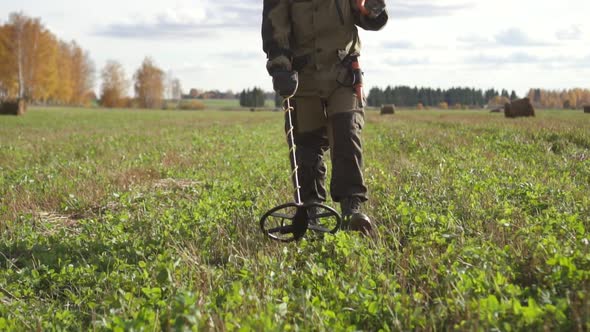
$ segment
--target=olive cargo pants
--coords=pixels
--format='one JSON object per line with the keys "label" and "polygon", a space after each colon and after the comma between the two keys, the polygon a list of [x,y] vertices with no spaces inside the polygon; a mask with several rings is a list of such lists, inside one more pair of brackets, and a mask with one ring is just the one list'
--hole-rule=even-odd
{"label": "olive cargo pants", "polygon": [[[315,201],[323,203],[326,199],[325,179],[327,170],[324,160],[324,154],[329,148],[332,162],[332,169],[330,191],[333,201],[338,202],[347,197],[357,196],[363,201],[367,201],[367,192],[362,173],[363,162],[361,133],[364,125],[364,111],[355,94],[351,88],[341,87],[325,98],[318,96],[296,96],[293,100],[294,111],[293,116],[298,172],[301,189],[301,198],[304,203]],[[286,130],[288,130],[288,120],[286,120]]]}

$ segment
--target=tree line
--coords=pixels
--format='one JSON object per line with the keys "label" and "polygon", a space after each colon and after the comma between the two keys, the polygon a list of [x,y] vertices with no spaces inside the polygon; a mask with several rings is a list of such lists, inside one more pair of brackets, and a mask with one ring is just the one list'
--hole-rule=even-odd
{"label": "tree line", "polygon": [[[370,89],[367,99],[367,105],[376,107],[386,104],[392,104],[402,107],[414,107],[418,106],[447,108],[448,107],[482,107],[486,104],[490,107],[503,106],[504,104],[519,98],[515,91],[509,92],[505,89],[500,90],[491,89],[485,90],[470,88],[437,89],[421,87],[398,86],[394,87],[389,86],[383,89],[377,87]],[[526,95],[532,102],[535,107],[561,109],[578,109],[590,104],[590,89],[577,89],[560,90],[530,89]]]}
{"label": "tree line", "polygon": [[[87,105],[98,98],[94,94],[96,72],[95,65],[88,51],[83,50],[75,41],[67,42],[60,39],[44,26],[39,18],[31,18],[22,13],[11,13],[6,23],[0,25],[0,100],[13,99],[24,99],[30,102],[63,105]],[[133,76],[132,81],[127,78],[123,66],[115,60],[109,60],[100,72],[102,80],[100,91],[99,101],[103,107],[131,107],[158,108],[162,106],[164,99],[180,99],[182,94],[181,82],[170,73],[166,74],[151,58],[146,57]],[[129,85],[133,85],[134,98],[128,97]]]}
{"label": "tree line", "polygon": [[[162,69],[158,67],[152,58],[146,57],[140,66],[133,75],[132,82],[127,78],[123,65],[115,60],[108,60],[101,72],[102,81],[100,91],[100,104],[104,107],[110,108],[119,107],[142,108],[160,108],[164,106],[165,99],[180,100],[182,96],[182,88],[180,80],[176,78],[170,73],[166,74]],[[134,98],[128,97],[128,90],[131,83],[133,86]]]}
{"label": "tree line", "polygon": [[245,89],[240,93],[239,98],[240,106],[245,107],[264,107],[265,101],[267,98],[267,94],[260,88],[255,87],[252,89]]}
{"label": "tree line", "polygon": [[393,87],[389,86],[384,89],[375,87],[370,90],[367,99],[368,106],[378,107],[384,104],[394,104],[401,107],[413,107],[420,105],[427,107],[437,107],[443,104],[450,106],[460,105],[481,107],[499,97],[503,100],[514,100],[519,98],[515,91],[509,92],[504,89],[500,91],[493,89],[484,90],[472,88],[465,88],[437,89],[422,87],[397,86]]}
{"label": "tree line", "polygon": [[586,106],[590,106],[590,90],[586,89],[576,88],[577,89],[560,90],[530,89],[527,95],[536,107],[547,108],[580,109]]}

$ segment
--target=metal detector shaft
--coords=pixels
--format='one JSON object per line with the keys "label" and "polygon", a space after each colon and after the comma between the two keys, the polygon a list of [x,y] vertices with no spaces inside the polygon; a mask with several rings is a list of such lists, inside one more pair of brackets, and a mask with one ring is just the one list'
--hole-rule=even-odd
{"label": "metal detector shaft", "polygon": [[287,134],[289,147],[291,156],[291,162],[292,176],[296,192],[296,204],[299,205],[303,204],[301,199],[300,186],[298,174],[298,166],[296,152],[296,146],[294,136],[294,131],[295,129],[293,124],[292,115],[293,108],[290,103],[291,96],[287,98],[285,98],[284,102],[286,106],[285,112],[287,113],[287,116],[289,127]]}

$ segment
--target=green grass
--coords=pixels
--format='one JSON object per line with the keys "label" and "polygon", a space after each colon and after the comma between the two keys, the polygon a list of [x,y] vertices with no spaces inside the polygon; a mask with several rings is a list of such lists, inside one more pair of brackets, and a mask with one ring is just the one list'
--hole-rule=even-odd
{"label": "green grass", "polygon": [[370,111],[365,128],[365,177],[372,194],[366,209],[380,228],[375,239],[342,232],[322,240],[283,245],[268,241],[258,230],[258,219],[267,209],[290,200],[291,191],[281,112],[197,112],[59,109],[33,109],[24,117],[0,117],[0,330],[183,330],[346,330],[590,330],[590,116],[580,112],[540,111],[535,119],[508,120],[497,114],[472,111],[404,111],[387,118]]}

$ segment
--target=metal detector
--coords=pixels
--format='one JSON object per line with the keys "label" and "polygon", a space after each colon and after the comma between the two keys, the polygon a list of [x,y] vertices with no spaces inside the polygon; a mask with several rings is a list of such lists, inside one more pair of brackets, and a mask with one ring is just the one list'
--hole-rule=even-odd
{"label": "metal detector", "polygon": [[298,173],[298,166],[296,156],[296,146],[294,136],[294,127],[292,117],[293,108],[290,102],[291,96],[284,98],[284,109],[289,128],[287,132],[287,138],[290,151],[291,161],[292,175],[296,193],[295,202],[285,204],[275,207],[262,216],[260,223],[261,231],[273,240],[284,242],[290,242],[299,240],[310,230],[319,235],[330,233],[335,234],[340,228],[342,223],[342,219],[339,213],[329,206],[319,203],[302,203]]}

